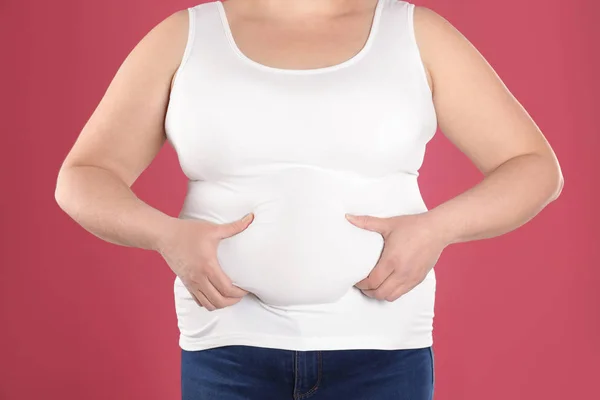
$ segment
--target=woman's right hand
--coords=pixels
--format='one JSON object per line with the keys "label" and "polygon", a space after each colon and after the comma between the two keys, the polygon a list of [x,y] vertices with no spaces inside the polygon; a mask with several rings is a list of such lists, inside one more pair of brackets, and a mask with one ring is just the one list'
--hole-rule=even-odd
{"label": "woman's right hand", "polygon": [[249,292],[232,284],[231,280],[222,270],[217,259],[217,250],[220,240],[230,237],[243,231],[249,226],[254,216],[252,212],[241,219],[225,224],[218,224],[200,219],[177,219],[165,234],[168,236],[158,251],[163,257],[173,271],[181,280],[188,290],[199,304],[210,311],[232,305],[240,301]]}

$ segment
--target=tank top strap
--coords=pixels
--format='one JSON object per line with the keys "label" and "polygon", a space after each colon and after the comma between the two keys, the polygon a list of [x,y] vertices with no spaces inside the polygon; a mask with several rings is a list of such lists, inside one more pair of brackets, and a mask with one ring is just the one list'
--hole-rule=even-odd
{"label": "tank top strap", "polygon": [[[428,83],[426,71],[416,39],[414,27],[414,17],[415,3],[399,0],[383,0],[386,2],[379,24],[377,37],[370,55],[370,62],[375,64],[375,68],[379,69],[383,72],[388,72],[394,75],[400,74],[411,80],[415,88],[413,95],[429,103],[432,99],[432,93]],[[431,104],[426,105],[431,109]]]}
{"label": "tank top strap", "polygon": [[377,33],[370,56],[375,62],[382,60],[395,66],[400,67],[407,65],[415,66],[419,69],[421,61],[416,42],[413,25],[413,18],[415,5],[409,2],[400,0],[383,0],[384,4],[381,17],[378,22]]}
{"label": "tank top strap", "polygon": [[411,25],[412,11],[414,4],[405,1],[397,0],[382,0],[384,3],[381,17],[378,23],[378,31],[376,44],[381,50],[393,51],[403,46],[410,37],[410,29]]}
{"label": "tank top strap", "polygon": [[205,3],[201,3],[188,9],[193,13],[193,24],[195,25],[194,34],[194,47],[210,60],[213,57],[226,52],[228,44],[220,12],[221,2],[218,0]]}
{"label": "tank top strap", "polygon": [[[328,69],[333,70],[359,61],[371,68],[389,67],[396,68],[411,64],[418,69],[422,69],[420,58],[414,35],[413,19],[414,4],[400,0],[378,0],[367,42],[355,57],[332,67],[304,71],[292,70],[286,71],[292,73],[300,73],[323,72]],[[199,4],[189,8],[189,32],[188,41],[180,71],[191,55],[204,65],[209,64],[222,67],[229,65],[238,65],[240,57],[247,59],[245,55],[240,53],[233,40],[228,22],[221,1],[217,0],[211,2]],[[242,60],[251,62],[263,69],[279,72],[287,72],[280,69],[262,66],[251,60]],[[423,70],[417,73],[423,74]]]}

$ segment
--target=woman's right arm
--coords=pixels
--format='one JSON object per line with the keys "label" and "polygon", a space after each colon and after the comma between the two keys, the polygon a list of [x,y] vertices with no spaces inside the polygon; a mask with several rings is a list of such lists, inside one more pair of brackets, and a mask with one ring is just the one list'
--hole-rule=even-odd
{"label": "woman's right arm", "polygon": [[145,203],[134,194],[130,187],[151,162],[165,142],[164,121],[172,78],[179,65],[187,41],[188,13],[185,9],[174,13],[155,26],[132,50],[121,65],[97,107],[85,125],[63,163],[58,174],[55,192],[56,201],[63,210],[86,230],[104,240],[115,244],[159,251],[164,246],[177,218],[171,217]]}
{"label": "woman's right arm", "polygon": [[224,224],[216,224],[202,220],[187,220],[169,216],[143,202],[129,188],[152,161],[166,140],[164,121],[174,74],[180,64],[187,43],[189,15],[187,9],[174,13],[153,28],[132,50],[120,67],[96,109],[86,124],[60,168],[55,191],[55,198],[60,207],[87,231],[104,240],[115,244],[158,251],[201,306],[211,311],[238,303],[248,292],[234,285],[221,269],[217,259],[217,248],[220,240],[235,235],[248,227],[253,217]]}

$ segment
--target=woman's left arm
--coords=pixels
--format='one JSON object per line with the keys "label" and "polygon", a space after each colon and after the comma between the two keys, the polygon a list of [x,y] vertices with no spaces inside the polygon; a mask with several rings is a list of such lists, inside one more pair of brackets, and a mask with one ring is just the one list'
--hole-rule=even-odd
{"label": "woman's left arm", "polygon": [[434,266],[444,248],[454,243],[494,237],[513,230],[529,221],[548,204],[559,196],[563,186],[563,177],[557,158],[541,131],[522,106],[509,91],[489,64],[473,45],[445,19],[430,9],[419,6],[414,9],[414,26],[417,42],[433,93],[433,100],[440,130],[461,151],[467,156],[484,175],[484,179],[472,188],[424,213],[383,218],[367,215],[347,216],[348,220],[357,227],[381,233],[384,239],[383,251],[377,263],[367,277],[354,285],[368,296],[381,300],[394,301],[420,283]]}
{"label": "woman's left arm", "polygon": [[433,97],[440,130],[456,147],[466,155],[485,176],[482,181],[470,189],[430,210],[427,214],[436,231],[440,232],[448,243],[454,243],[494,237],[515,229],[531,219],[560,194],[563,186],[562,172],[554,152],[538,127],[526,111],[510,92],[489,64],[479,52],[462,34],[440,15],[425,7],[415,7],[414,28],[422,58],[433,84]]}

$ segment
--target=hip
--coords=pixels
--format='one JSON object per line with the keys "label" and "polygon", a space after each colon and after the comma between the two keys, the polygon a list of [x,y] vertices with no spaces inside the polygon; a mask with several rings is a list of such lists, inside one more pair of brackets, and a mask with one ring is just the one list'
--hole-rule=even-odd
{"label": "hip", "polygon": [[198,305],[184,286],[175,281],[175,301],[181,348],[189,351],[229,345],[242,345],[303,351],[308,350],[341,350],[362,348],[388,350],[425,347],[432,344],[432,326],[434,314],[436,283],[435,274],[395,301],[389,302],[369,298],[353,287],[338,302],[310,305],[286,306],[279,307],[266,304],[251,293],[234,305],[211,312]]}
{"label": "hip", "polygon": [[230,345],[195,351],[181,350],[181,380],[182,400],[200,399],[245,400],[259,399],[264,400],[297,400],[310,398],[315,400],[352,399],[389,400],[396,399],[429,400],[433,398],[435,376],[433,350],[431,346],[411,349],[384,350],[374,349],[322,350],[300,351],[252,346]]}

